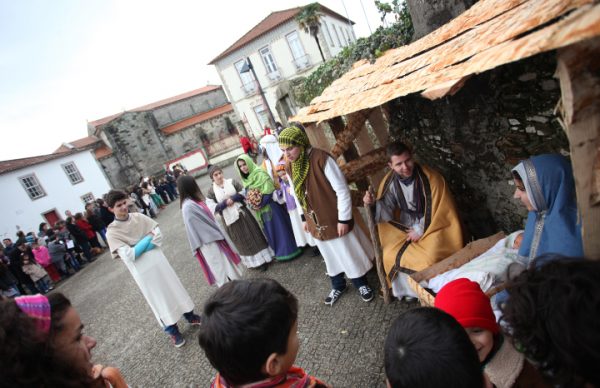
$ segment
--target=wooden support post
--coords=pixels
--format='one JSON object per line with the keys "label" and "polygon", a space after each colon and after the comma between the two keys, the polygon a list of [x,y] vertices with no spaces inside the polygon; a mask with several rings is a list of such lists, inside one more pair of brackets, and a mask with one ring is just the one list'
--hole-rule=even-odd
{"label": "wooden support post", "polygon": [[388,121],[385,114],[383,106],[372,110],[368,120],[380,144],[378,145],[381,147],[387,145],[389,140],[389,128]]}
{"label": "wooden support post", "polygon": [[578,207],[582,219],[584,254],[586,258],[600,260],[600,195],[600,51],[600,38],[594,38],[559,50],[557,72],[561,87],[563,114],[563,122],[570,144],[571,158],[576,187]]}
{"label": "wooden support post", "polygon": [[[373,214],[370,208],[367,205],[366,209],[368,226],[370,235],[374,250],[375,256],[376,267],[385,304],[389,304],[391,300],[390,292],[383,262],[383,254],[381,245],[377,231],[377,229]],[[373,196],[375,194],[372,192]]]}
{"label": "wooden support post", "polygon": [[305,124],[305,128],[310,142],[313,147],[320,148],[325,150],[329,150],[330,146],[327,138],[324,133],[323,129],[319,126],[315,125],[315,123],[308,123],[310,124]]}

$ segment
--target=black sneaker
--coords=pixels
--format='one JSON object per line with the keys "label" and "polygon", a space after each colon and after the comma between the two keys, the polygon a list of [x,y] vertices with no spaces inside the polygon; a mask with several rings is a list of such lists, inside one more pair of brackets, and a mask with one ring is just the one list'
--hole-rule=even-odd
{"label": "black sneaker", "polygon": [[359,288],[359,292],[361,297],[364,302],[368,302],[372,300],[374,296],[374,294],[372,290],[369,285],[365,285],[360,287]]}
{"label": "black sneaker", "polygon": [[339,299],[341,295],[346,289],[347,288],[341,289],[343,290],[332,289],[327,297],[325,298],[324,303],[327,305],[333,306],[334,303]]}

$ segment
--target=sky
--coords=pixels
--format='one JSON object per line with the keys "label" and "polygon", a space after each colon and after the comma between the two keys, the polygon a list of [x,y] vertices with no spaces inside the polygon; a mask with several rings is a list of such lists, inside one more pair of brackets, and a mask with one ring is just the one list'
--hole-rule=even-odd
{"label": "sky", "polygon": [[[51,153],[63,143],[87,137],[87,121],[92,121],[212,84],[221,84],[216,70],[207,64],[271,12],[309,4],[311,0],[168,0],[0,0],[0,161]],[[357,37],[367,36],[381,24],[373,0],[320,0],[321,4],[353,20]]]}

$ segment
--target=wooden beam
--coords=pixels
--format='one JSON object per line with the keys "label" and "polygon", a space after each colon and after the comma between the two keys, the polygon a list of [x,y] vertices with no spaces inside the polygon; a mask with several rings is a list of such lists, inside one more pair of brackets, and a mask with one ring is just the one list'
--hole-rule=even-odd
{"label": "wooden beam", "polygon": [[560,81],[562,97],[563,117],[563,122],[570,144],[571,158],[576,187],[578,208],[581,215],[583,236],[584,254],[586,258],[600,260],[600,205],[597,200],[600,196],[599,188],[600,166],[600,38],[595,38],[558,50],[557,74]]}
{"label": "wooden beam", "polygon": [[345,126],[340,117],[328,121],[334,133],[337,141],[331,151],[332,155],[336,156],[336,157],[344,153],[352,147],[353,142],[361,131],[370,111],[369,109],[353,113],[347,116],[347,122]]}
{"label": "wooden beam", "polygon": [[389,140],[389,126],[385,108],[381,106],[377,108],[372,110],[370,116],[369,114],[368,120],[379,142],[379,146],[382,147],[387,145]]}
{"label": "wooden beam", "polygon": [[323,129],[319,126],[315,125],[315,123],[310,123],[304,125],[311,144],[314,147],[326,150],[329,150],[330,147],[329,142],[325,134]]}

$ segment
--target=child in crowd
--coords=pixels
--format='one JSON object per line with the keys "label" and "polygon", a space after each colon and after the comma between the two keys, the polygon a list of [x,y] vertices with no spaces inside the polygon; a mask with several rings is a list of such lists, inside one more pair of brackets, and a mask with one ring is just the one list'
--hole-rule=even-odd
{"label": "child in crowd", "polygon": [[464,330],[460,326],[451,316],[438,309],[427,307],[420,307],[403,312],[393,323],[388,333],[384,347],[384,360],[388,388],[409,388],[416,387],[439,388],[484,388],[484,377],[481,371],[476,352]]}
{"label": "child in crowd", "polygon": [[297,334],[297,321],[298,305],[297,298],[273,279],[253,279],[251,280],[235,280],[224,285],[213,294],[204,307],[202,326],[199,337],[199,342],[211,364],[219,371],[210,387],[221,388],[243,386],[248,388],[255,387],[328,387],[324,383],[313,377],[308,375],[300,368],[293,365],[299,349],[299,342]]}
{"label": "child in crowd", "polygon": [[45,294],[55,287],[50,286],[50,280],[47,273],[40,265],[36,263],[32,256],[32,254],[27,251],[22,253],[22,267],[23,271],[28,275],[35,284],[38,289]]}
{"label": "child in crowd", "polygon": [[546,254],[536,257],[536,267],[525,271],[507,285],[508,300],[502,309],[504,322],[510,327],[512,337],[526,357],[536,364],[545,377],[556,387],[600,387],[600,261],[566,257],[554,254]]}
{"label": "child in crowd", "polygon": [[44,240],[40,238],[38,240],[34,241],[31,248],[36,262],[41,265],[48,274],[50,278],[54,283],[60,281],[61,277],[56,268],[53,264],[50,256],[48,248],[44,244]]}
{"label": "child in crowd", "polygon": [[510,341],[503,336],[496,321],[489,298],[485,295],[478,284],[467,279],[463,278],[450,282],[440,290],[435,299],[435,306],[451,315],[463,326],[478,354],[483,370],[495,387],[499,388],[520,387],[545,387],[542,377],[520,352],[515,349]]}

